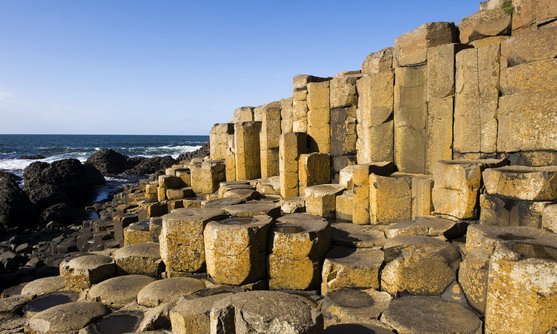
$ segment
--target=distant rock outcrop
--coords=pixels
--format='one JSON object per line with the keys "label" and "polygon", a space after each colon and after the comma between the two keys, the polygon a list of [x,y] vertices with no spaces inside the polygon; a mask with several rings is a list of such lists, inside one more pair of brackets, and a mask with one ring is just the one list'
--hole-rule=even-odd
{"label": "distant rock outcrop", "polygon": [[129,157],[111,149],[101,149],[93,154],[87,159],[87,163],[89,163],[96,167],[103,175],[112,175],[119,174],[123,172],[128,169],[133,167],[133,162],[129,160]]}

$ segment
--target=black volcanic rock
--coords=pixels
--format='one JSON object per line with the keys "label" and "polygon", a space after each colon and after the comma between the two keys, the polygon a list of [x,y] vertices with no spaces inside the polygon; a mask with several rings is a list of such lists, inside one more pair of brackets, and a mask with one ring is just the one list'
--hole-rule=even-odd
{"label": "black volcanic rock", "polygon": [[111,149],[101,149],[89,157],[86,162],[94,166],[104,175],[113,175],[122,173],[126,170],[133,167],[133,162],[129,160],[128,156],[122,154]]}
{"label": "black volcanic rock", "polygon": [[0,230],[18,226],[27,226],[33,224],[35,221],[35,208],[27,195],[19,186],[15,178],[10,176],[9,173],[3,173],[0,177]]}
{"label": "black volcanic rock", "polygon": [[105,183],[104,177],[94,167],[85,165],[76,159],[65,159],[56,161],[51,164],[40,162],[34,162],[25,169],[24,174],[24,188],[32,202],[36,204],[38,209],[42,210],[50,206],[60,203],[67,203],[76,206],[81,205],[89,200],[95,187]]}
{"label": "black volcanic rock", "polygon": [[209,143],[205,143],[198,149],[194,151],[190,152],[183,153],[178,156],[177,161],[192,160],[190,159],[197,158],[202,158],[210,154],[210,148]]}
{"label": "black volcanic rock", "polygon": [[125,171],[124,174],[129,175],[143,175],[152,174],[169,167],[178,162],[169,155],[167,156],[160,156],[149,158],[140,158],[142,157],[134,158],[130,158],[130,161],[133,161],[135,165],[134,167]]}
{"label": "black volcanic rock", "polygon": [[32,154],[30,155],[23,155],[19,157],[19,159],[34,160],[45,159],[46,157],[46,156],[39,154]]}

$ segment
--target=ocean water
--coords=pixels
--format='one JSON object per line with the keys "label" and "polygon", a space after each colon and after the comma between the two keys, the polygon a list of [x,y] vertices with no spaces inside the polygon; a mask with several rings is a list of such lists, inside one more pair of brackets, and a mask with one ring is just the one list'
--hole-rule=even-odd
{"label": "ocean water", "polygon": [[[110,148],[129,156],[137,156],[150,157],[162,155],[170,155],[175,158],[182,153],[189,152],[195,150],[208,141],[208,136],[168,136],[146,135],[0,135],[0,170],[5,170],[21,176],[25,167],[35,161],[51,162],[68,158],[75,158],[83,162],[96,151],[102,148]],[[37,160],[19,159],[24,155],[36,155],[41,154],[47,158]]]}

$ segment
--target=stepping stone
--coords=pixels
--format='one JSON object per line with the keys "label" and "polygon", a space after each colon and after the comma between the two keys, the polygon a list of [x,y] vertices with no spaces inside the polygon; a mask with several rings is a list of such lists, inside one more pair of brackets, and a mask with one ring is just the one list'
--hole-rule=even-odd
{"label": "stepping stone", "polygon": [[149,230],[151,237],[151,241],[157,243],[159,242],[159,238],[162,228],[162,218],[160,217],[154,217],[150,219],[149,224]]}
{"label": "stepping stone", "polygon": [[270,217],[276,218],[280,216],[280,206],[275,203],[271,202],[249,202],[249,203],[234,205],[225,207],[224,209],[229,215],[239,217],[252,217],[262,215],[272,216]]}
{"label": "stepping stone", "polygon": [[468,223],[463,221],[457,221],[429,216],[427,217],[418,217],[413,220],[395,223],[388,225],[384,231],[387,238],[393,238],[401,236],[429,236],[431,237],[442,236],[448,239],[455,239],[461,237],[465,234]]}
{"label": "stepping stone", "polygon": [[517,199],[519,200],[538,201],[553,201],[557,199],[557,166],[532,167],[524,166],[505,166],[505,167],[486,169],[482,174],[484,184],[488,194]]}
{"label": "stepping stone", "polygon": [[93,286],[87,293],[87,299],[93,301],[97,301],[116,309],[124,307],[125,305],[135,301],[137,296],[138,292],[148,284],[156,280],[152,277],[141,275],[128,275],[126,276],[114,277]]}
{"label": "stepping stone", "polygon": [[223,208],[232,205],[236,205],[240,204],[245,203],[246,200],[242,198],[234,198],[231,197],[227,198],[222,198],[207,200],[202,202],[202,207],[210,208]]}
{"label": "stepping stone", "polygon": [[29,332],[45,334],[50,333],[64,333],[77,332],[91,322],[100,318],[108,313],[108,309],[102,304],[95,302],[72,302],[53,307],[38,313],[29,319],[28,325],[27,325]]}
{"label": "stepping stone", "polygon": [[148,307],[155,307],[163,303],[169,303],[174,302],[181,297],[189,295],[195,292],[206,288],[204,281],[198,279],[186,277],[177,277],[173,278],[169,278],[151,282],[140,290],[137,296],[137,300],[138,304]]}
{"label": "stepping stone", "polygon": [[336,203],[336,197],[343,192],[345,188],[338,184],[322,184],[320,185],[310,186],[305,189],[306,211],[310,214],[317,215],[329,219],[335,219]]}
{"label": "stepping stone", "polygon": [[81,334],[105,334],[122,333],[135,332],[138,328],[144,316],[142,312],[132,311],[117,311],[102,318],[92,323],[78,332]]}
{"label": "stepping stone", "polygon": [[107,256],[90,254],[92,255],[86,255],[65,259],[60,264],[60,273],[65,281],[65,289],[76,291],[80,291],[89,288],[91,286],[116,275],[116,267],[112,259]]}
{"label": "stepping stone", "polygon": [[482,322],[475,313],[459,304],[446,301],[436,297],[416,296],[394,299],[390,304],[389,308],[382,314],[381,321],[395,329],[399,333],[452,333],[456,331],[463,334],[472,334],[481,333],[482,327]]}
{"label": "stepping stone", "polygon": [[348,323],[344,324],[338,324],[330,326],[325,329],[324,334],[344,334],[348,333],[353,334],[391,334],[395,333],[389,327],[378,321],[371,321],[370,320],[371,324]]}
{"label": "stepping stone", "polygon": [[64,288],[65,284],[64,278],[61,276],[54,276],[52,277],[48,277],[37,279],[26,284],[23,288],[21,292],[22,295],[30,295],[37,296],[46,294],[58,291]]}
{"label": "stepping stone", "polygon": [[260,193],[254,189],[230,189],[232,190],[228,190],[223,194],[223,198],[240,198],[246,201],[257,200],[261,199],[262,197]]}
{"label": "stepping stone", "polygon": [[268,238],[268,233],[272,220],[270,216],[262,215],[253,217],[234,217],[219,221],[212,221],[207,224],[204,233],[207,272],[218,284],[240,285],[255,282],[265,277],[266,271],[266,258]]}
{"label": "stepping stone", "polygon": [[460,262],[460,254],[457,247],[447,242],[435,238],[418,236],[419,237],[399,237],[387,240],[384,249],[385,260],[386,264],[381,273],[381,289],[394,295],[404,292],[417,295],[440,295],[456,278],[456,271]]}
{"label": "stepping stone", "polygon": [[135,244],[146,243],[151,241],[151,235],[149,231],[149,221],[143,221],[141,222],[133,223],[124,229],[124,245],[130,245]]}
{"label": "stepping stone", "polygon": [[143,244],[135,244],[126,246],[115,251],[113,256],[116,264],[117,270],[120,274],[133,274],[146,275],[156,277],[164,270],[164,264],[161,259],[160,254],[160,248],[158,243],[145,243]]}
{"label": "stepping stone", "polygon": [[326,326],[342,323],[366,323],[371,322],[376,319],[387,309],[392,298],[387,292],[380,292],[373,289],[362,290],[354,289],[343,289],[330,292],[323,300],[321,308],[324,318]]}
{"label": "stepping stone", "polygon": [[172,189],[166,189],[166,196],[168,200],[176,200],[183,199],[189,197],[194,197],[195,193],[193,192],[192,188],[188,187],[182,187],[184,188]]}
{"label": "stepping stone", "polygon": [[255,187],[251,185],[248,181],[231,181],[227,182],[222,182],[219,184],[219,188],[218,193],[219,198],[222,198],[227,191],[237,189],[248,189],[255,190]]}
{"label": "stepping stone", "polygon": [[166,266],[167,275],[172,276],[184,276],[179,273],[191,273],[196,272],[202,269],[205,263],[205,254],[203,236],[203,232],[206,224],[210,221],[222,219],[227,217],[226,211],[216,208],[204,207],[202,208],[190,208],[178,209],[169,214],[163,216],[163,226],[160,237],[160,249],[161,257]]}
{"label": "stepping stone", "polygon": [[231,293],[222,293],[220,294],[212,295],[195,299],[180,301],[170,312],[170,318],[173,333],[204,334],[210,333],[210,315],[211,309],[216,302],[232,295]]}
{"label": "stepping stone", "polygon": [[280,217],[271,231],[272,247],[268,256],[269,280],[269,288],[274,289],[305,290],[318,289],[320,284],[322,261],[324,256],[330,245],[330,228],[328,222],[320,217],[307,214],[298,213]]}
{"label": "stepping stone", "polygon": [[331,223],[331,233],[333,245],[357,248],[373,248],[377,249],[382,248],[386,240],[384,233],[379,226],[364,225],[360,225],[349,223]]}
{"label": "stepping stone", "polygon": [[325,295],[331,291],[346,288],[358,288],[365,289],[369,288],[380,289],[380,272],[384,259],[383,251],[371,249],[358,249],[354,248],[334,247],[325,256],[322,273],[321,295]]}
{"label": "stepping stone", "polygon": [[12,313],[15,314],[19,312],[26,304],[32,300],[33,295],[17,295],[13,296],[4,298],[0,298],[0,314]]}
{"label": "stepping stone", "polygon": [[458,280],[470,305],[483,314],[485,310],[488,281],[488,273],[489,263],[496,248],[503,243],[507,241],[525,242],[532,244],[546,245],[557,242],[557,235],[537,228],[521,227],[506,227],[479,225],[475,224],[469,226],[466,238],[466,256],[460,266]]}
{"label": "stepping stone", "polygon": [[317,310],[315,303],[301,296],[275,291],[250,291],[231,295],[216,302],[211,311],[211,333],[236,333],[236,327],[246,333],[261,333],[276,334],[289,333],[298,334],[321,333],[323,329],[323,317]]}
{"label": "stepping stone", "polygon": [[55,292],[43,295],[33,300],[26,305],[22,310],[28,318],[29,317],[55,306],[63,304],[72,302],[76,302],[79,298],[79,292],[67,291],[65,292]]}

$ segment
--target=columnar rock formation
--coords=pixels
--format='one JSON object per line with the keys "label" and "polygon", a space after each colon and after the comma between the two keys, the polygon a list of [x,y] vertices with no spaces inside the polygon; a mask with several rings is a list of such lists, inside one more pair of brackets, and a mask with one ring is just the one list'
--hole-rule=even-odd
{"label": "columnar rock formation", "polygon": [[[428,23],[397,38],[391,47],[366,56],[361,69],[343,72],[327,78],[299,74],[293,78],[293,96],[256,107],[241,107],[234,112],[233,122],[216,124],[211,131],[209,157],[184,161],[166,170],[166,174],[127,194],[117,208],[100,213],[103,220],[85,224],[96,235],[93,244],[80,243],[80,253],[60,263],[61,278],[29,283],[24,290],[9,290],[0,301],[0,319],[17,319],[16,312],[28,314],[27,331],[34,333],[73,332],[99,332],[118,316],[131,325],[125,331],[170,330],[176,333],[324,333],[393,333],[551,333],[557,330],[557,103],[554,94],[557,87],[557,11],[551,1],[491,0],[457,25],[445,22]],[[38,294],[62,304],[51,308],[29,302]],[[66,311],[76,317],[61,327],[56,320]],[[127,245],[116,251],[94,252],[110,245]]]}

